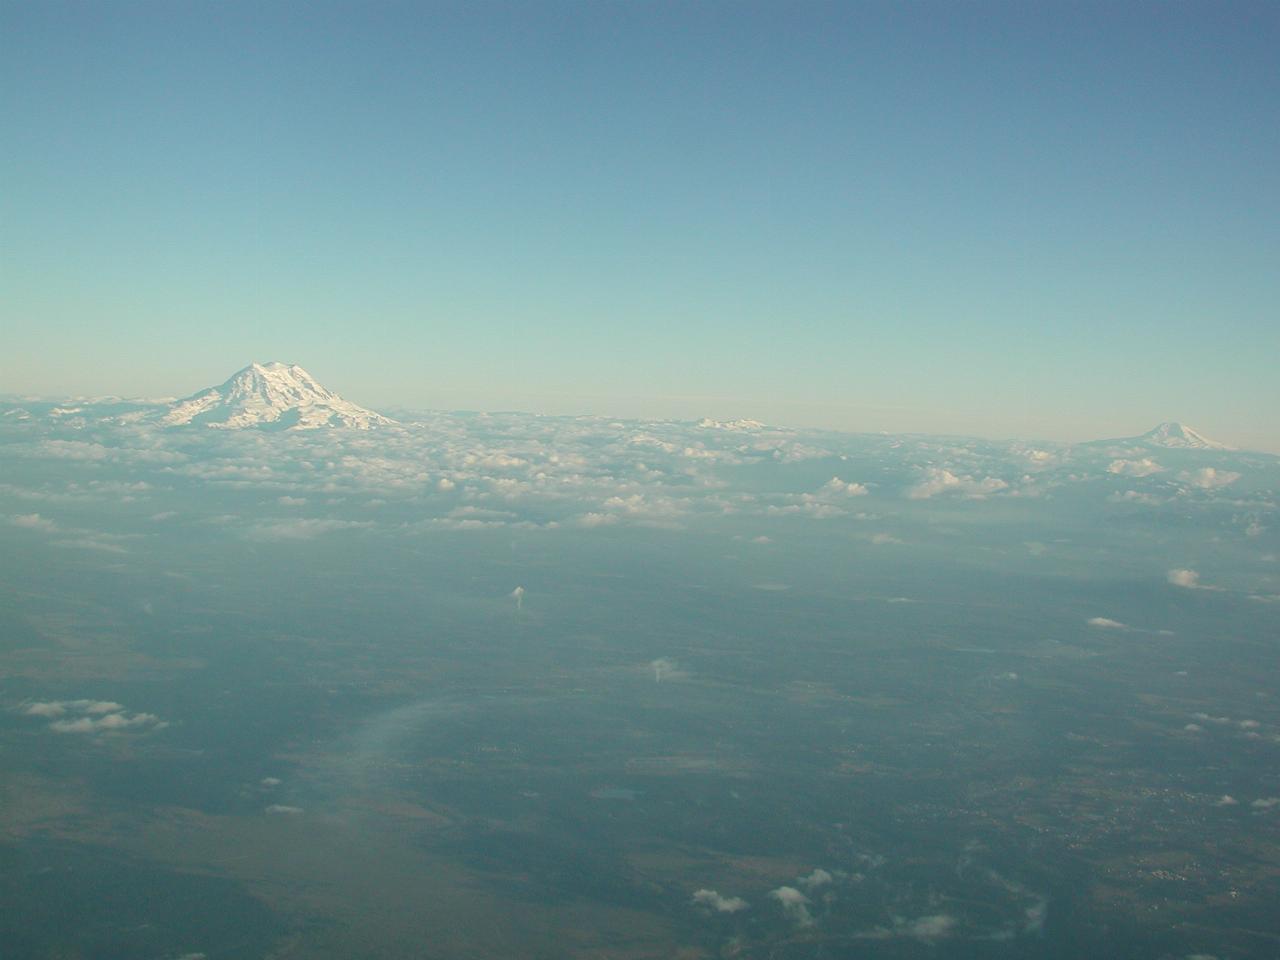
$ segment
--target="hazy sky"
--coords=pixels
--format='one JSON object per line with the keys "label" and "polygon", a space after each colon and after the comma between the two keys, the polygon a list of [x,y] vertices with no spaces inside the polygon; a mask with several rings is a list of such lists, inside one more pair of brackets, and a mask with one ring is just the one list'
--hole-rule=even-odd
{"label": "hazy sky", "polygon": [[1182,419],[1223,440],[1280,451],[1280,5],[1269,3],[609,3],[4,3],[0,34],[0,233],[3,291],[0,392],[183,394],[222,380],[252,359],[297,361],[343,395],[370,406],[471,407],[662,416],[752,416],[788,424],[1074,438],[1136,432],[1161,419]]}

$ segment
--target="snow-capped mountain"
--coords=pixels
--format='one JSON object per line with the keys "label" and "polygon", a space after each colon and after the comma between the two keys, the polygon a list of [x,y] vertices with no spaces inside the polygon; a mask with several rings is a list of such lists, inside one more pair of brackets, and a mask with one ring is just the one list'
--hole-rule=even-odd
{"label": "snow-capped mountain", "polygon": [[1176,422],[1164,422],[1135,439],[1149,446],[1174,449],[1231,450],[1229,446],[1208,438],[1186,425]]}
{"label": "snow-capped mountain", "polygon": [[172,403],[158,421],[166,425],[203,425],[216,428],[270,427],[277,429],[304,429],[328,426],[339,426],[366,429],[372,426],[391,424],[395,421],[348,401],[326,389],[302,367],[278,362],[259,363],[254,362],[221,384]]}
{"label": "snow-capped mountain", "polygon": [[1145,450],[1190,451],[1233,451],[1232,447],[1210,439],[1182,423],[1169,421],[1161,423],[1141,435],[1103,440],[1087,441],[1076,446],[1082,449],[1098,448],[1119,453],[1137,454]]}

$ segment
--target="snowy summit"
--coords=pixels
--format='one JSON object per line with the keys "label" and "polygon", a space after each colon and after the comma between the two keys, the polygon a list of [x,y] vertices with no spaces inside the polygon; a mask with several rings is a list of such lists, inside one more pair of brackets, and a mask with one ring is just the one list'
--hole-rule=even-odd
{"label": "snowy summit", "polygon": [[1231,450],[1228,446],[1219,442],[1209,439],[1186,425],[1176,422],[1163,422],[1137,439],[1148,445],[1166,448],[1180,449]]}
{"label": "snowy summit", "polygon": [[352,403],[326,389],[302,367],[278,362],[259,363],[255,361],[223,383],[173,403],[160,421],[167,425],[200,425],[228,429],[251,427],[268,427],[278,429],[305,429],[329,426],[351,427],[360,429],[395,423],[388,418]]}

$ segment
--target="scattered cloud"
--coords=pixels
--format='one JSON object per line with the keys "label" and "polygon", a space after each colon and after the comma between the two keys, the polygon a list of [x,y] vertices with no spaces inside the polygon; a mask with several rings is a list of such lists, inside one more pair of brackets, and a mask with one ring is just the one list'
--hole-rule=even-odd
{"label": "scattered cloud", "polygon": [[[931,943],[947,938],[953,935],[958,924],[956,917],[944,914],[935,914],[912,919],[898,917],[894,918],[892,927],[877,927],[859,936],[865,939],[909,938]],[[1028,915],[1025,922],[1030,923],[1034,919]]]}
{"label": "scattered cloud", "polygon": [[1214,591],[1221,591],[1221,587],[1210,586],[1200,583],[1200,573],[1191,569],[1180,568],[1168,570],[1167,581],[1172,585],[1188,589],[1194,589]]}
{"label": "scattered cloud", "polygon": [[801,886],[811,890],[818,887],[830,884],[834,881],[832,874],[825,870],[820,868],[815,868],[810,874],[798,878],[797,881]]}
{"label": "scattered cloud", "polygon": [[788,886],[781,886],[769,892],[767,896],[778,901],[787,915],[798,925],[804,927],[813,925],[814,921],[808,908],[810,902],[807,896],[795,888]]}
{"label": "scattered cloud", "polygon": [[118,712],[124,709],[122,705],[113,701],[78,699],[80,700],[62,701],[34,702],[26,705],[22,712],[27,715],[54,718],[62,717],[69,712],[93,715],[100,715]]}
{"label": "scattered cloud", "polygon": [[1231,723],[1231,718],[1227,716],[1214,716],[1204,712],[1197,712],[1192,715],[1193,719],[1205,723],[1210,723],[1216,725],[1226,725]]}
{"label": "scattered cloud", "polygon": [[1133,629],[1121,622],[1105,617],[1092,617],[1087,620],[1087,625],[1098,628],[1125,631]]}
{"label": "scattered cloud", "polygon": [[119,732],[131,730],[142,732],[159,730],[169,725],[151,713],[127,713],[123,705],[114,701],[83,699],[72,700],[31,702],[20,708],[23,715],[50,720],[49,729],[57,733],[70,734],[93,734]]}
{"label": "scattered cloud", "polygon": [[1109,473],[1125,476],[1140,478],[1163,472],[1164,468],[1151,458],[1143,458],[1138,460],[1128,460],[1118,459],[1111,462],[1107,468]]}
{"label": "scattered cloud", "polygon": [[945,938],[952,934],[957,924],[956,918],[942,914],[921,917],[907,923],[903,928],[904,935],[920,940],[929,941]]}
{"label": "scattered cloud", "polygon": [[37,513],[15,515],[8,517],[11,525],[21,528],[51,532],[57,529],[57,525],[53,521],[43,517]]}
{"label": "scattered cloud", "polygon": [[838,477],[834,477],[821,488],[821,493],[839,496],[863,496],[869,494],[869,490],[864,484],[844,481]]}
{"label": "scattered cloud", "polygon": [[1205,467],[1192,471],[1181,471],[1177,476],[1180,481],[1193,487],[1206,490],[1217,489],[1231,484],[1240,479],[1241,474],[1237,472],[1218,470],[1212,467]]}
{"label": "scattered cloud", "polygon": [[373,527],[373,523],[338,519],[328,519],[311,518],[287,520],[268,521],[251,525],[244,535],[247,539],[258,541],[282,541],[311,539],[333,531],[367,528]]}
{"label": "scattered cloud", "polygon": [[972,476],[960,476],[944,468],[928,467],[922,471],[922,480],[907,490],[906,496],[911,499],[927,499],[940,494],[958,494],[966,498],[979,499],[1008,488],[1008,483],[1001,479],[989,476],[977,480]]}
{"label": "scattered cloud", "polygon": [[688,673],[680,668],[677,662],[666,657],[662,657],[651,661],[646,668],[653,674],[655,681],[687,679]]}
{"label": "scattered cloud", "polygon": [[692,901],[696,904],[703,906],[720,913],[734,913],[748,909],[749,905],[745,900],[739,897],[725,897],[714,890],[704,888],[698,890],[693,894]]}
{"label": "scattered cloud", "polygon": [[139,728],[158,729],[164,725],[154,714],[140,713],[129,715],[122,713],[113,713],[98,717],[84,716],[76,718],[67,718],[50,723],[50,730],[61,733],[77,733],[90,734]]}

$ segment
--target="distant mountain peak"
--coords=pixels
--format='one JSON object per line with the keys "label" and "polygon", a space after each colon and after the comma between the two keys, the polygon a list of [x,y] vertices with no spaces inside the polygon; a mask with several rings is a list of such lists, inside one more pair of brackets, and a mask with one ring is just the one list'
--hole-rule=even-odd
{"label": "distant mountain peak", "polygon": [[194,424],[226,429],[265,427],[280,429],[304,429],[328,426],[363,428],[394,423],[388,418],[346,400],[325,388],[301,366],[277,361],[263,362],[254,361],[218,386],[209,388],[173,403],[160,421],[168,425]]}
{"label": "distant mountain peak", "polygon": [[1226,445],[1208,438],[1192,428],[1181,423],[1170,421],[1161,423],[1136,439],[1149,445],[1167,448],[1184,449],[1227,450],[1232,449]]}

